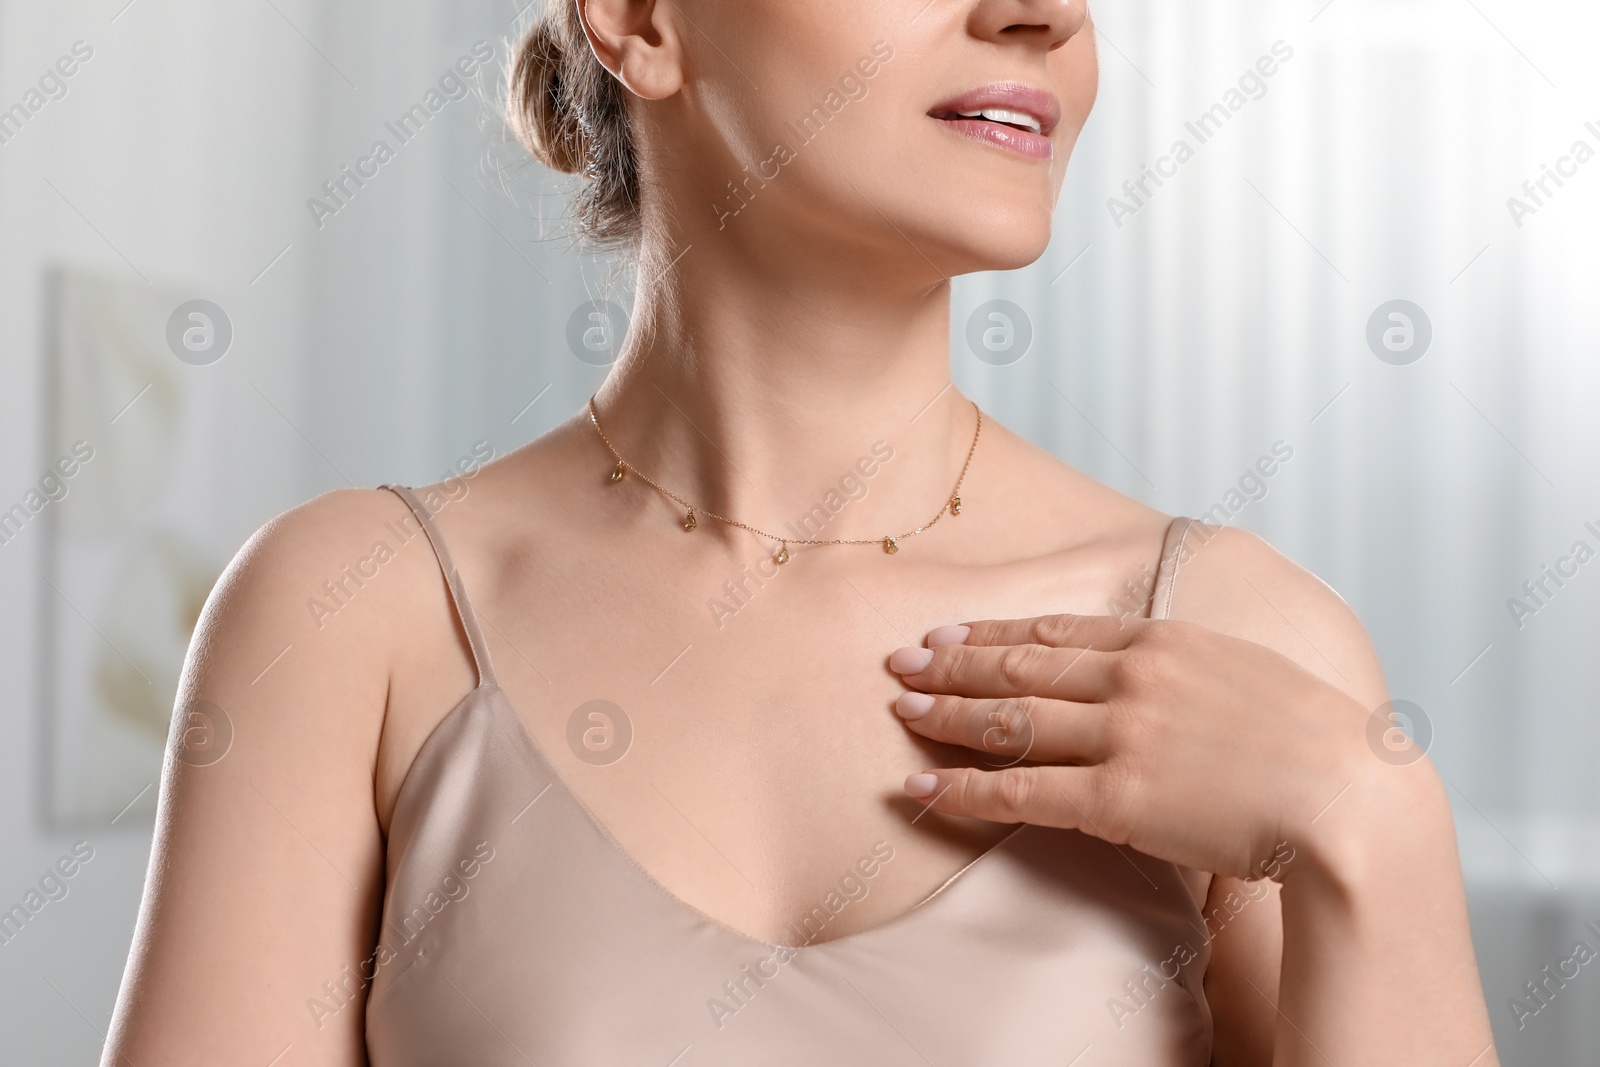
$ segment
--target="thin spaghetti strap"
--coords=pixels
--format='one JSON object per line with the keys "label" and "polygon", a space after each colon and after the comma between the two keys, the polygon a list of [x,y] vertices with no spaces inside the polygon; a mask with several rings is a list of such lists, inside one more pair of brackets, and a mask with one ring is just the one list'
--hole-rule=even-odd
{"label": "thin spaghetti strap", "polygon": [[1196,520],[1181,516],[1174,519],[1168,526],[1165,534],[1148,616],[1153,619],[1168,619],[1170,615],[1176,580],[1180,565],[1185,557],[1186,543],[1189,533],[1196,524]]}
{"label": "thin spaghetti strap", "polygon": [[379,488],[391,490],[406,503],[418,521],[432,548],[445,578],[451,599],[470,646],[480,686],[492,686],[497,684],[486,642],[463,584],[429,511],[409,488],[397,485],[385,485]]}

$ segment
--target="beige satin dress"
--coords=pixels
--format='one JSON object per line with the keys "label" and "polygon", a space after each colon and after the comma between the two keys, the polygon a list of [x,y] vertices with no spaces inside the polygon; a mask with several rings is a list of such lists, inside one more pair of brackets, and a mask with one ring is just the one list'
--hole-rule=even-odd
{"label": "beige satin dress", "polygon": [[[358,978],[367,985],[366,1040],[372,1067],[568,1067],[791,1067],[1035,1067],[1199,1067],[1210,1060],[1211,1020],[1202,985],[1209,956],[1206,925],[1177,867],[1073,831],[1022,825],[903,916],[853,935],[806,944],[807,923],[786,946],[755,940],[721,924],[668,892],[631,859],[562,781],[499,687],[473,609],[430,516],[414,495],[398,487],[434,546],[476,660],[479,681],[428,737],[400,789],[387,844],[387,879],[378,946]],[[1165,615],[1188,519],[1168,529],[1151,614]],[[882,851],[859,862],[866,886]]]}

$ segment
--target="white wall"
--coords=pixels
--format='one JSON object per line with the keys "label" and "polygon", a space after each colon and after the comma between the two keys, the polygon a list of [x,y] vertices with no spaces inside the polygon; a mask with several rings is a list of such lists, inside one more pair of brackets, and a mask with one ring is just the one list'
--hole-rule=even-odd
{"label": "white wall", "polygon": [[[272,12],[142,0],[118,16],[119,3],[68,4],[0,3],[0,100],[15,104],[74,42],[85,41],[94,54],[68,82],[68,94],[42,108],[0,151],[0,499],[15,502],[54,458],[45,445],[46,268],[66,262],[150,286],[170,285],[228,306],[239,329],[235,350],[201,386],[216,406],[210,450],[185,464],[196,475],[189,488],[231,523],[203,532],[237,545],[251,523],[304,490],[303,480],[259,444],[275,419],[239,393],[254,376],[293,398],[302,374],[296,353],[306,324],[301,287],[287,271],[248,284],[280,246],[273,243],[294,218],[294,202],[270,203],[260,192],[297,181],[304,166],[303,125],[318,89],[313,66],[284,40]],[[114,825],[50,829],[42,824],[40,616],[50,609],[72,615],[38,579],[48,530],[36,523],[0,550],[0,672],[8,682],[0,726],[0,897],[9,909],[76,840],[88,840],[95,857],[70,883],[69,896],[46,907],[0,954],[0,1045],[8,1062],[95,1063],[125,957],[149,846],[149,815],[135,811]],[[106,427],[98,451],[114,452],[122,425]]]}

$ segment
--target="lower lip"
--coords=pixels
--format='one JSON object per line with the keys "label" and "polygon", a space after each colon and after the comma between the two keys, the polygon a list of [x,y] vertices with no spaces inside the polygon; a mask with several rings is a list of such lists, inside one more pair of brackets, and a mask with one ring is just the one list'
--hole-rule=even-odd
{"label": "lower lip", "polygon": [[1028,158],[1049,160],[1052,156],[1052,142],[1046,136],[988,120],[973,118],[935,119],[961,136],[1009,150]]}

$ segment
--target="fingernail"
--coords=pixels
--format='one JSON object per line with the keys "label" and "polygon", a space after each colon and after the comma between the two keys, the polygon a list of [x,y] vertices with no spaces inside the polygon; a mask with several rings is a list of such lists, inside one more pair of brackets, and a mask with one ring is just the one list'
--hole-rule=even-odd
{"label": "fingernail", "polygon": [[964,625],[948,625],[938,627],[928,633],[927,644],[929,648],[947,645],[958,645],[963,643],[971,633],[971,627]]}
{"label": "fingernail", "polygon": [[899,716],[907,720],[914,720],[919,719],[928,713],[932,708],[935,702],[935,698],[928,694],[916,692],[907,692],[902,694],[897,698],[896,711]]}
{"label": "fingernail", "polygon": [[904,675],[918,673],[926,669],[933,659],[934,652],[930,649],[906,647],[896,650],[889,659],[889,667],[896,673]]}
{"label": "fingernail", "polygon": [[904,785],[904,790],[908,795],[918,798],[928,797],[934,793],[938,785],[938,779],[936,775],[931,773],[917,773],[907,776]]}

